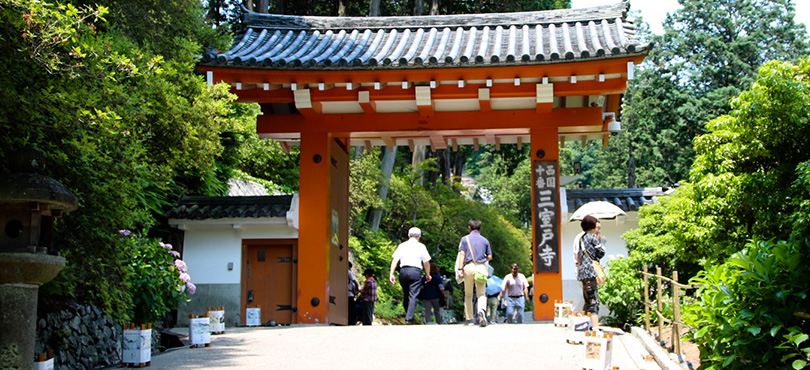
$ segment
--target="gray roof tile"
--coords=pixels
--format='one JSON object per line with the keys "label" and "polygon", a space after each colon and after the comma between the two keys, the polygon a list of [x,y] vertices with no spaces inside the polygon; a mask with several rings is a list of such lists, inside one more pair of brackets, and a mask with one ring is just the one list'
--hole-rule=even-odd
{"label": "gray roof tile", "polygon": [[191,196],[181,198],[167,214],[167,218],[197,220],[231,218],[256,218],[285,217],[290,208],[293,196],[289,195],[281,196],[240,196],[218,197]]}
{"label": "gray roof tile", "polygon": [[476,65],[513,65],[549,63],[557,61],[577,61],[630,56],[646,54],[649,45],[640,43],[636,36],[634,24],[627,20],[628,1],[611,5],[580,9],[511,13],[403,17],[317,17],[262,14],[246,11],[243,17],[247,29],[235,42],[231,50],[221,53],[209,50],[203,57],[202,64],[216,66],[236,66],[257,68],[314,69],[367,69],[372,68],[393,69],[413,67],[438,67]]}
{"label": "gray roof tile", "polygon": [[640,206],[653,203],[655,197],[666,195],[661,188],[627,188],[623,189],[566,189],[568,211],[572,213],[585,204],[592,201],[606,201],[614,204],[626,212],[631,211],[638,211]]}

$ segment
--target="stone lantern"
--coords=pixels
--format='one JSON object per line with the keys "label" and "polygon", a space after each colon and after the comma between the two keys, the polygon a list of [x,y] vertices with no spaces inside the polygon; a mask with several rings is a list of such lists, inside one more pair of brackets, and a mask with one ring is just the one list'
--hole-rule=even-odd
{"label": "stone lantern", "polygon": [[43,167],[43,155],[32,149],[25,149],[18,153],[12,153],[9,165],[12,173],[0,176],[0,359],[11,368],[31,369],[34,359],[34,354],[38,290],[39,286],[53,279],[66,266],[64,257],[47,254],[51,245],[54,220],[65,212],[75,210],[77,206],[77,198],[56,180],[38,173]]}

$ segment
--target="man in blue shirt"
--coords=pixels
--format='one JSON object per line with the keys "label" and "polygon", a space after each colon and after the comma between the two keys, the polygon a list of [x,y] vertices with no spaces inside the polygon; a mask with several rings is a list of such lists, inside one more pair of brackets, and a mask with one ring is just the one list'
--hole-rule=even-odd
{"label": "man in blue shirt", "polygon": [[492,259],[492,253],[489,241],[480,234],[480,230],[482,222],[477,219],[471,219],[468,224],[469,234],[461,238],[458,251],[459,253],[457,260],[461,263],[456,266],[457,274],[463,278],[465,290],[465,315],[466,325],[474,325],[473,308],[473,300],[474,290],[477,297],[478,320],[481,327],[485,327],[487,324],[485,312],[487,300],[486,293],[486,281],[479,281],[475,279],[475,272],[479,265],[482,265]]}

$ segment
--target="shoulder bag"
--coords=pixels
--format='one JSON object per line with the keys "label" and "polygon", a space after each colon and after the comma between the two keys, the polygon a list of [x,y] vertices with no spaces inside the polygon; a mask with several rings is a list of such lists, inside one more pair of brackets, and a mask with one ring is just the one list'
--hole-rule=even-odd
{"label": "shoulder bag", "polygon": [[596,275],[596,281],[598,286],[604,285],[606,281],[606,275],[605,271],[603,267],[599,261],[592,258],[583,244],[582,246],[582,241],[580,238],[580,247],[582,251],[586,254],[591,261],[592,265]]}
{"label": "shoulder bag", "polygon": [[469,235],[464,238],[466,238],[471,257],[472,257],[472,262],[474,263],[476,268],[474,277],[476,281],[481,282],[486,282],[488,279],[488,270],[485,264],[479,264],[477,263],[474,255],[473,248],[470,242]]}

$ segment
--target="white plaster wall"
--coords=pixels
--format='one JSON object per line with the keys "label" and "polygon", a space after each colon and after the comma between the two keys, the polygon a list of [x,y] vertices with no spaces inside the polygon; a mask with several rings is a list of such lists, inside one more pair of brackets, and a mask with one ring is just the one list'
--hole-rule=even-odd
{"label": "white plaster wall", "polygon": [[[580,311],[583,306],[582,292],[576,277],[576,270],[573,253],[573,241],[576,235],[582,231],[579,221],[568,222],[566,221],[571,214],[566,214],[561,229],[562,237],[561,241],[563,300],[573,301],[575,310]],[[601,260],[603,266],[607,266],[608,256],[628,255],[625,241],[621,239],[621,235],[627,231],[638,227],[638,212],[628,212],[626,216],[621,216],[615,220],[601,220],[602,227],[601,231],[603,235],[607,237],[606,254]],[[600,304],[600,316],[608,315],[609,313],[605,304]]]}
{"label": "white plaster wall", "polygon": [[[298,231],[285,224],[257,224],[241,225],[239,229],[234,229],[232,224],[222,225],[211,224],[199,225],[184,224],[185,230],[183,258],[188,267],[188,272],[192,278],[192,282],[196,284],[241,284],[242,248],[242,239],[298,239]],[[233,270],[228,271],[228,263],[233,263]]]}

